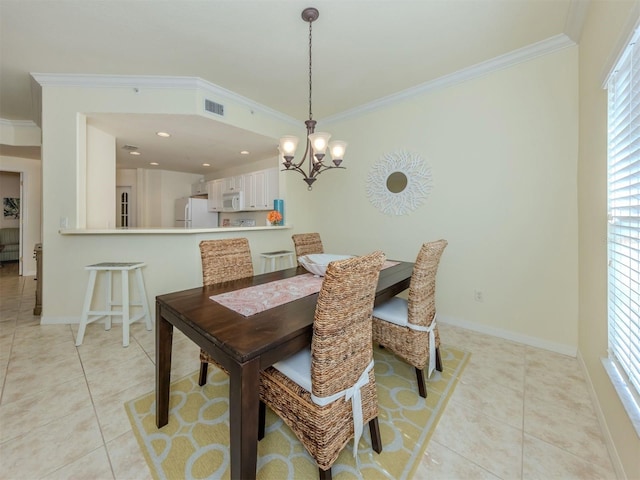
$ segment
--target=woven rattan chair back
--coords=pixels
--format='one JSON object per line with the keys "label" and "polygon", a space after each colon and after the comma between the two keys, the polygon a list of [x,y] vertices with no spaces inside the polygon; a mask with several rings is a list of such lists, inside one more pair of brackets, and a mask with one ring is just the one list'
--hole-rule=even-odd
{"label": "woven rattan chair back", "polygon": [[[333,262],[328,266],[318,298],[315,313],[311,346],[311,393],[272,366],[261,372],[259,424],[258,438],[264,438],[265,432],[266,405],[270,407],[290,428],[316,462],[321,480],[332,479],[331,467],[349,441],[356,436],[353,403],[354,397],[345,398],[345,391],[357,385],[360,398],[358,408],[362,424],[368,423],[370,432],[372,449],[379,454],[383,450],[378,419],[378,403],[374,372],[370,367],[372,363],[372,313],[379,273],[385,258],[383,252],[374,252],[368,255]],[[336,399],[322,405],[316,402],[313,395],[322,399],[336,394]],[[366,372],[368,382],[363,384],[361,376]]]}
{"label": "woven rattan chair back", "polygon": [[319,254],[324,253],[324,250],[320,235],[319,233],[307,233],[303,234],[295,234],[291,236],[295,247],[296,257],[311,254]]}
{"label": "woven rattan chair back", "polygon": [[435,304],[436,276],[441,257],[448,243],[446,240],[440,240],[423,244],[419,252],[415,262],[410,284],[408,299],[408,322],[410,323],[427,327],[432,323],[436,310]]}
{"label": "woven rattan chair back", "polygon": [[327,397],[352,386],[373,359],[371,317],[380,270],[385,259],[383,252],[377,251],[367,255],[330,263],[327,269],[317,303],[314,321],[311,351],[312,357],[311,377],[313,394],[320,397]]}
{"label": "woven rattan chair back", "polygon": [[232,239],[210,240],[201,241],[199,245],[201,254],[203,281],[204,286],[253,276],[254,272],[249,242],[246,238],[234,238]]}
{"label": "woven rattan chair back", "polygon": [[[249,242],[246,238],[235,238],[233,239],[207,240],[201,241],[199,245],[201,254],[203,281],[204,286],[253,276],[254,272]],[[226,370],[201,348],[200,353],[200,365],[199,385],[203,386],[206,382],[209,363],[213,363],[226,372]]]}
{"label": "woven rattan chair back", "polygon": [[[442,363],[440,353],[440,340],[437,323],[433,325],[436,311],[435,304],[436,276],[441,257],[448,243],[445,239],[423,244],[416,259],[411,279],[407,304],[407,321],[409,326],[401,325],[376,317],[374,312],[372,327],[373,340],[400,357],[415,368],[419,394],[426,399],[427,394],[424,370],[429,364],[430,360],[435,360],[435,370],[442,371]],[[433,352],[431,352],[431,335],[433,335]],[[411,328],[413,324],[424,328]],[[430,326],[432,331],[425,330]]]}

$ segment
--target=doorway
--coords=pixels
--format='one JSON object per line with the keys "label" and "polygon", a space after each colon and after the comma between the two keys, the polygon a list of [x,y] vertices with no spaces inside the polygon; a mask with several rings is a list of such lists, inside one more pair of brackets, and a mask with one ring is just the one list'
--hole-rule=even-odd
{"label": "doorway", "polygon": [[0,253],[0,264],[7,269],[3,272],[5,275],[11,273],[18,275],[22,275],[22,263],[21,261],[23,253],[22,226],[22,211],[24,207],[22,200],[23,195],[22,188],[22,172],[4,171],[0,171],[0,196],[3,206],[3,211],[0,217],[0,242],[2,245]]}

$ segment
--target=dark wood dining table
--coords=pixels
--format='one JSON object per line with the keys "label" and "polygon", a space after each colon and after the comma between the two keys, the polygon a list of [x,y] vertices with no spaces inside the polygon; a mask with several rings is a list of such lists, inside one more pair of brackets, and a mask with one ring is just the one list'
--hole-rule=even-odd
{"label": "dark wood dining table", "polygon": [[[302,266],[259,275],[243,279],[156,296],[156,424],[159,429],[168,423],[169,415],[170,382],[173,327],[177,328],[211,356],[228,371],[230,378],[229,399],[230,447],[230,473],[232,479],[251,479],[256,477],[258,429],[260,372],[280,360],[289,356],[310,344],[317,297],[316,293],[247,317],[211,300],[209,296],[288,278],[307,273]],[[409,287],[413,263],[402,262],[381,271],[376,293],[376,304],[386,301]],[[195,356],[194,365],[199,362]]]}

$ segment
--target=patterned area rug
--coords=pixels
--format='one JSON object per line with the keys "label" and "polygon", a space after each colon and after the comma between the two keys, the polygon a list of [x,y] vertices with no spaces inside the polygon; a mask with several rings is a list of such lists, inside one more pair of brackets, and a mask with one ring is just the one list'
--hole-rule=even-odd
{"label": "patterned area rug", "polygon": [[[383,445],[382,454],[376,454],[371,447],[369,431],[366,425],[359,444],[357,465],[353,456],[352,441],[342,452],[332,469],[334,480],[363,479],[410,479],[415,471],[428,442],[468,360],[469,354],[453,347],[442,345],[441,350],[444,369],[442,373],[434,371],[427,384],[428,399],[423,399],[418,395],[414,369],[385,350],[374,347],[375,372],[379,404],[379,420]],[[155,392],[124,403],[137,439],[155,479],[229,479],[228,376],[211,365],[207,384],[203,388],[197,385],[197,372],[171,384],[169,423],[160,430],[155,425]],[[315,463],[291,431],[277,416],[267,409],[265,438],[258,444],[257,479],[318,479],[318,472]]]}

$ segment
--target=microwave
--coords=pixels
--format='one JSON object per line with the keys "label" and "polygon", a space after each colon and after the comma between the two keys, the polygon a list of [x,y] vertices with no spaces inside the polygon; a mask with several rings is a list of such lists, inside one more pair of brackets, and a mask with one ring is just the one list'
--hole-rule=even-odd
{"label": "microwave", "polygon": [[244,199],[242,190],[237,192],[227,193],[223,193],[222,200],[222,211],[227,212],[240,211],[244,209]]}

